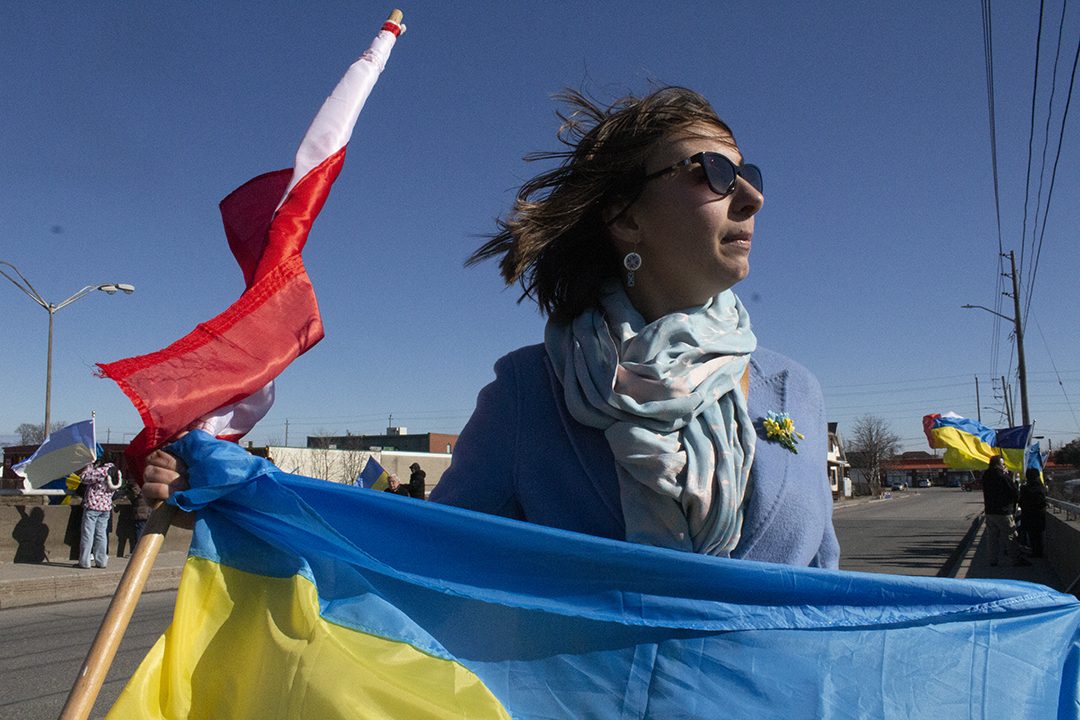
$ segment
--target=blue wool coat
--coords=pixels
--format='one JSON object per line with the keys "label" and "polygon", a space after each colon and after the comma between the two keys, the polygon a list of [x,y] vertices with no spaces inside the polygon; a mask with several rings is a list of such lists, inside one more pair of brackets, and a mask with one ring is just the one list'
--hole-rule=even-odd
{"label": "blue wool coat", "polygon": [[[625,533],[615,461],[602,431],[581,424],[570,415],[543,344],[524,347],[501,358],[495,365],[496,379],[480,392],[474,413],[457,441],[451,465],[431,494],[432,501],[593,535],[623,540]],[[815,378],[804,368],[783,355],[760,348],[751,355],[748,411],[758,430],[758,441],[745,501],[742,537],[731,557],[795,565],[837,568],[840,552],[832,524],[832,499],[827,477],[827,427],[820,388]],[[759,421],[770,412],[789,412],[797,430],[805,435],[795,454],[766,438]]]}

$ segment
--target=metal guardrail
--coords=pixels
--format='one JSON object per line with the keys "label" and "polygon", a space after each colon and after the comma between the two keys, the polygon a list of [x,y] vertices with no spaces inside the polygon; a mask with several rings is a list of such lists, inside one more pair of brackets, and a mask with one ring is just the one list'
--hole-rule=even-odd
{"label": "metal guardrail", "polygon": [[1064,510],[1066,521],[1071,521],[1080,518],[1080,505],[1053,498],[1047,498],[1048,504],[1055,514],[1059,514]]}

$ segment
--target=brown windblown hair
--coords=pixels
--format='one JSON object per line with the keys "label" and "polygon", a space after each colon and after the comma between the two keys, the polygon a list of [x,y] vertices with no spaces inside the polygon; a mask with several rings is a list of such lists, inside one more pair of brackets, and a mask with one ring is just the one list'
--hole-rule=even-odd
{"label": "brown windblown hair", "polygon": [[569,107],[569,113],[556,113],[562,122],[557,138],[568,150],[527,154],[526,161],[561,159],[559,167],[536,176],[521,187],[508,218],[497,220],[499,231],[469,257],[466,266],[500,256],[500,271],[508,286],[517,281],[524,290],[518,301],[533,298],[542,312],[558,322],[568,322],[587,309],[598,304],[600,287],[606,279],[617,276],[621,261],[609,239],[602,212],[608,207],[630,206],[643,187],[645,157],[657,141],[698,124],[710,125],[732,138],[732,132],[700,94],[682,87],[664,87],[642,98],[626,96],[603,109],[576,90],[566,90],[555,97]]}

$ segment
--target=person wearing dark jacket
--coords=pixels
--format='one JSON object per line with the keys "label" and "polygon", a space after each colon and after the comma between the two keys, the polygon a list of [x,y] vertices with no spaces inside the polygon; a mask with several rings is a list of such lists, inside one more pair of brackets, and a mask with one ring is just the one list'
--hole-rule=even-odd
{"label": "person wearing dark jacket", "polygon": [[1047,506],[1046,489],[1042,482],[1040,471],[1034,468],[1028,468],[1026,472],[1026,483],[1020,488],[1019,501],[1021,512],[1021,523],[1022,533],[1026,537],[1031,550],[1032,557],[1042,557],[1044,549],[1043,538],[1045,527],[1045,511]]}
{"label": "person wearing dark jacket", "polygon": [[399,480],[398,476],[395,473],[388,476],[388,484],[384,491],[385,492],[406,496],[411,496],[408,486],[402,485]]}
{"label": "person wearing dark jacket", "polygon": [[982,487],[986,528],[988,535],[991,566],[996,566],[1003,552],[1013,558],[1015,564],[1028,564],[1020,556],[1015,539],[1015,529],[1013,514],[1018,498],[1018,494],[1001,456],[994,456],[990,461],[988,469],[982,473]]}
{"label": "person wearing dark jacket", "polygon": [[408,487],[410,496],[422,500],[426,500],[426,474],[421,468],[419,464],[414,462],[410,467],[411,472]]}

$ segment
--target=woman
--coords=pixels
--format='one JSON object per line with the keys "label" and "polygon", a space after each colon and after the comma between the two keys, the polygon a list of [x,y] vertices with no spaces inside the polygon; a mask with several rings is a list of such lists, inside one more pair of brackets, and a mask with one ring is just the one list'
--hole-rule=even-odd
{"label": "woman", "polygon": [[89,569],[93,560],[94,567],[107,568],[108,556],[107,538],[113,508],[112,498],[117,486],[111,484],[110,471],[115,472],[115,465],[100,460],[95,464],[89,464],[80,471],[80,484],[85,487],[78,567]]}
{"label": "woman", "polygon": [[1043,557],[1044,549],[1043,538],[1046,524],[1045,515],[1047,504],[1047,498],[1046,489],[1042,481],[1041,472],[1036,468],[1027,468],[1025,474],[1026,483],[1021,486],[1019,493],[1019,503],[1021,511],[1021,536],[1026,538],[1032,557],[1039,558]]}
{"label": "woman", "polygon": [[526,183],[501,231],[475,253],[469,262],[498,257],[507,284],[518,282],[549,318],[544,344],[519,349],[497,361],[495,381],[480,393],[476,410],[458,440],[452,463],[430,496],[430,500],[585,533],[708,554],[801,565],[837,567],[839,551],[831,521],[831,494],[826,478],[826,426],[819,387],[809,372],[781,355],[757,348],[746,311],[730,289],[746,276],[755,218],[763,203],[761,172],[744,162],[731,130],[698,93],[672,86],[640,98],[625,98],[604,110],[573,91],[562,96],[572,107],[559,136],[569,150],[534,157],[563,159],[562,165]]}
{"label": "woman", "polygon": [[[761,173],[743,160],[732,133],[700,95],[682,88],[664,88],[643,98],[626,98],[603,110],[573,91],[563,96],[573,108],[560,133],[569,150],[536,157],[563,159],[561,166],[526,183],[501,231],[472,256],[471,263],[498,256],[506,283],[518,282],[549,318],[544,343],[513,351],[496,363],[496,380],[480,392],[476,410],[456,444],[452,464],[430,495],[429,500],[579,532],[702,553],[799,565],[837,567],[839,550],[831,522],[831,496],[826,477],[827,431],[819,386],[806,370],[781,355],[757,347],[746,311],[730,289],[746,276],[755,216],[763,204]],[[150,457],[144,490],[149,498],[163,498],[186,483],[171,457],[159,452]]]}

